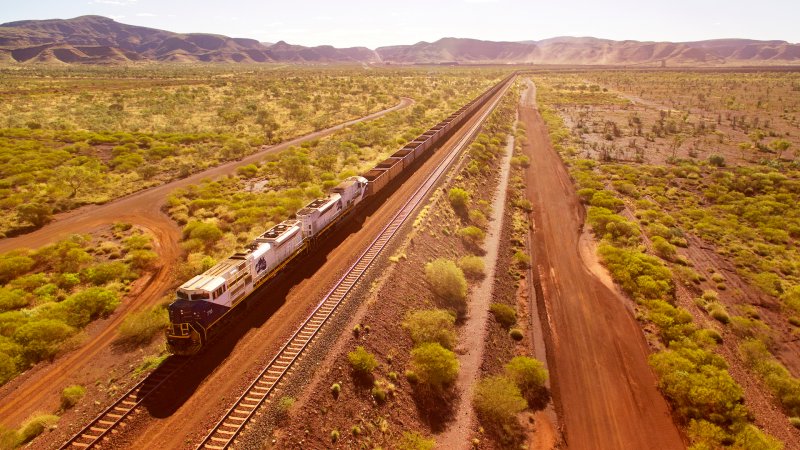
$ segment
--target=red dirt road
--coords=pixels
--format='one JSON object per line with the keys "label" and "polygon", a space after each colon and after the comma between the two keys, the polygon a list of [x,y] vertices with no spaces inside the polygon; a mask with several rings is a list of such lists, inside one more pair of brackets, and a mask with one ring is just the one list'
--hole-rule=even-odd
{"label": "red dirt road", "polygon": [[19,248],[38,248],[74,233],[86,233],[115,222],[129,222],[145,228],[154,235],[155,251],[159,254],[158,266],[154,272],[137,281],[123,303],[109,319],[90,325],[88,341],[78,349],[59,358],[51,364],[41,365],[0,388],[0,424],[14,426],[36,411],[57,409],[60,390],[68,383],[74,383],[77,372],[101,355],[108,354],[117,329],[128,313],[157,303],[172,285],[174,281],[173,270],[181,255],[179,227],[161,209],[169,193],[177,188],[196,183],[205,178],[215,177],[234,172],[237,167],[260,161],[266,154],[278,152],[307,140],[323,137],[355,123],[376,118],[414,104],[411,99],[403,98],[399,104],[391,108],[273,146],[265,147],[244,159],[227,163],[194,175],[124,197],[103,205],[91,205],[57,216],[55,221],[34,232],[16,237],[0,240],[0,253]]}
{"label": "red dirt road", "polygon": [[580,255],[579,241],[584,220],[584,212],[564,165],[550,144],[545,125],[536,108],[522,107],[521,119],[527,129],[528,141],[523,149],[532,161],[526,173],[527,194],[534,204],[532,242],[535,279],[537,271],[545,309],[549,365],[551,372],[554,399],[562,419],[567,447],[571,449],[683,449],[685,445],[679,432],[671,417],[667,403],[656,388],[656,380],[647,363],[648,349],[642,331],[625,304],[626,300],[610,290],[587,268]]}

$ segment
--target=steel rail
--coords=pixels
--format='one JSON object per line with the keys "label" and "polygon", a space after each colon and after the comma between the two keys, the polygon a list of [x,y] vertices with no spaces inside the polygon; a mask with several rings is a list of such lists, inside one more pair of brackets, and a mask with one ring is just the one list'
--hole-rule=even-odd
{"label": "steel rail", "polygon": [[358,282],[377,259],[383,250],[450,167],[464,148],[478,132],[484,120],[494,109],[515,78],[511,78],[495,97],[474,124],[459,140],[448,155],[397,212],[372,242],[324,297],[305,321],[287,341],[233,405],[222,417],[199,444],[197,449],[219,450],[228,449],[257,411],[275,390],[296,362],[329,320]]}

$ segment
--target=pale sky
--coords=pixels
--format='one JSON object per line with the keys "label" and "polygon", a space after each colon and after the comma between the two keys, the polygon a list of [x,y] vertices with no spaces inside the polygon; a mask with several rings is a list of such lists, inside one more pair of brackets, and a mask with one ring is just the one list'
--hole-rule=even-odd
{"label": "pale sky", "polygon": [[800,42],[800,0],[677,0],[663,1],[641,0],[600,1],[596,0],[403,0],[399,1],[325,0],[295,1],[253,0],[0,0],[0,23],[29,19],[69,18],[90,14],[108,16],[120,22],[184,33],[201,32],[257,39],[263,42],[285,41],[303,45],[366,46],[371,48],[436,40],[443,37],[457,37],[507,41],[536,40],[558,36],[588,36],[619,40],[688,41],[721,38],[743,38]]}

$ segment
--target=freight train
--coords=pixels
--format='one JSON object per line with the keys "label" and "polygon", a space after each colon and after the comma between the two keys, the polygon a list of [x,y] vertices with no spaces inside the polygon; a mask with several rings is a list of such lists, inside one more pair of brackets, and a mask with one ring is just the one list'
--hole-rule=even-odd
{"label": "freight train", "polygon": [[430,129],[361,176],[350,177],[337,186],[325,197],[316,199],[297,212],[294,217],[276,225],[259,236],[241,252],[233,254],[203,273],[187,281],[178,288],[175,301],[168,306],[170,324],[167,330],[168,350],[177,355],[195,355],[224,328],[224,324],[238,306],[242,305],[247,297],[259,287],[277,275],[293,261],[308,250],[331,229],[344,220],[368,198],[383,190],[393,180],[414,170],[412,164],[428,156],[500,89],[513,78],[512,74]]}

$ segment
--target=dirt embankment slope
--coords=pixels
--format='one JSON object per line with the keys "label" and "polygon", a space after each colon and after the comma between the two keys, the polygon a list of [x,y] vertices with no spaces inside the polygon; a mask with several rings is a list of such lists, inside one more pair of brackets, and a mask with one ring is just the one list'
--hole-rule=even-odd
{"label": "dirt embankment slope", "polygon": [[[68,384],[93,383],[95,380],[82,380],[79,372],[89,364],[110,368],[117,359],[110,348],[117,329],[128,313],[158,302],[175,283],[173,271],[181,255],[179,227],[161,209],[167,197],[174,189],[198,182],[204,178],[212,178],[235,172],[238,167],[259,161],[267,154],[281,151],[307,140],[320,138],[355,123],[376,118],[411,105],[412,99],[404,98],[397,106],[273,146],[267,146],[240,161],[233,161],[173,182],[133,194],[103,205],[91,205],[57,216],[55,221],[34,232],[16,237],[0,240],[0,253],[19,248],[37,248],[54,242],[71,234],[89,232],[115,222],[129,222],[147,229],[154,236],[154,249],[159,255],[158,266],[155,272],[136,282],[131,294],[109,319],[93,324],[89,327],[87,341],[78,349],[63,356],[50,364],[40,365],[0,389],[0,423],[10,426],[16,425],[36,411],[57,409],[59,392]],[[94,367],[93,374],[99,371],[99,367]]]}
{"label": "dirt embankment slope", "polygon": [[521,119],[527,130],[529,139],[523,149],[532,160],[526,176],[528,195],[534,204],[532,243],[535,279],[537,273],[549,324],[548,357],[553,384],[554,397],[564,424],[566,443],[570,449],[675,449],[686,448],[682,438],[670,415],[668,405],[656,388],[656,380],[647,363],[648,350],[642,331],[625,304],[626,300],[608,288],[587,268],[580,256],[579,241],[584,220],[583,210],[565,167],[550,143],[544,122],[535,107],[522,107]]}

